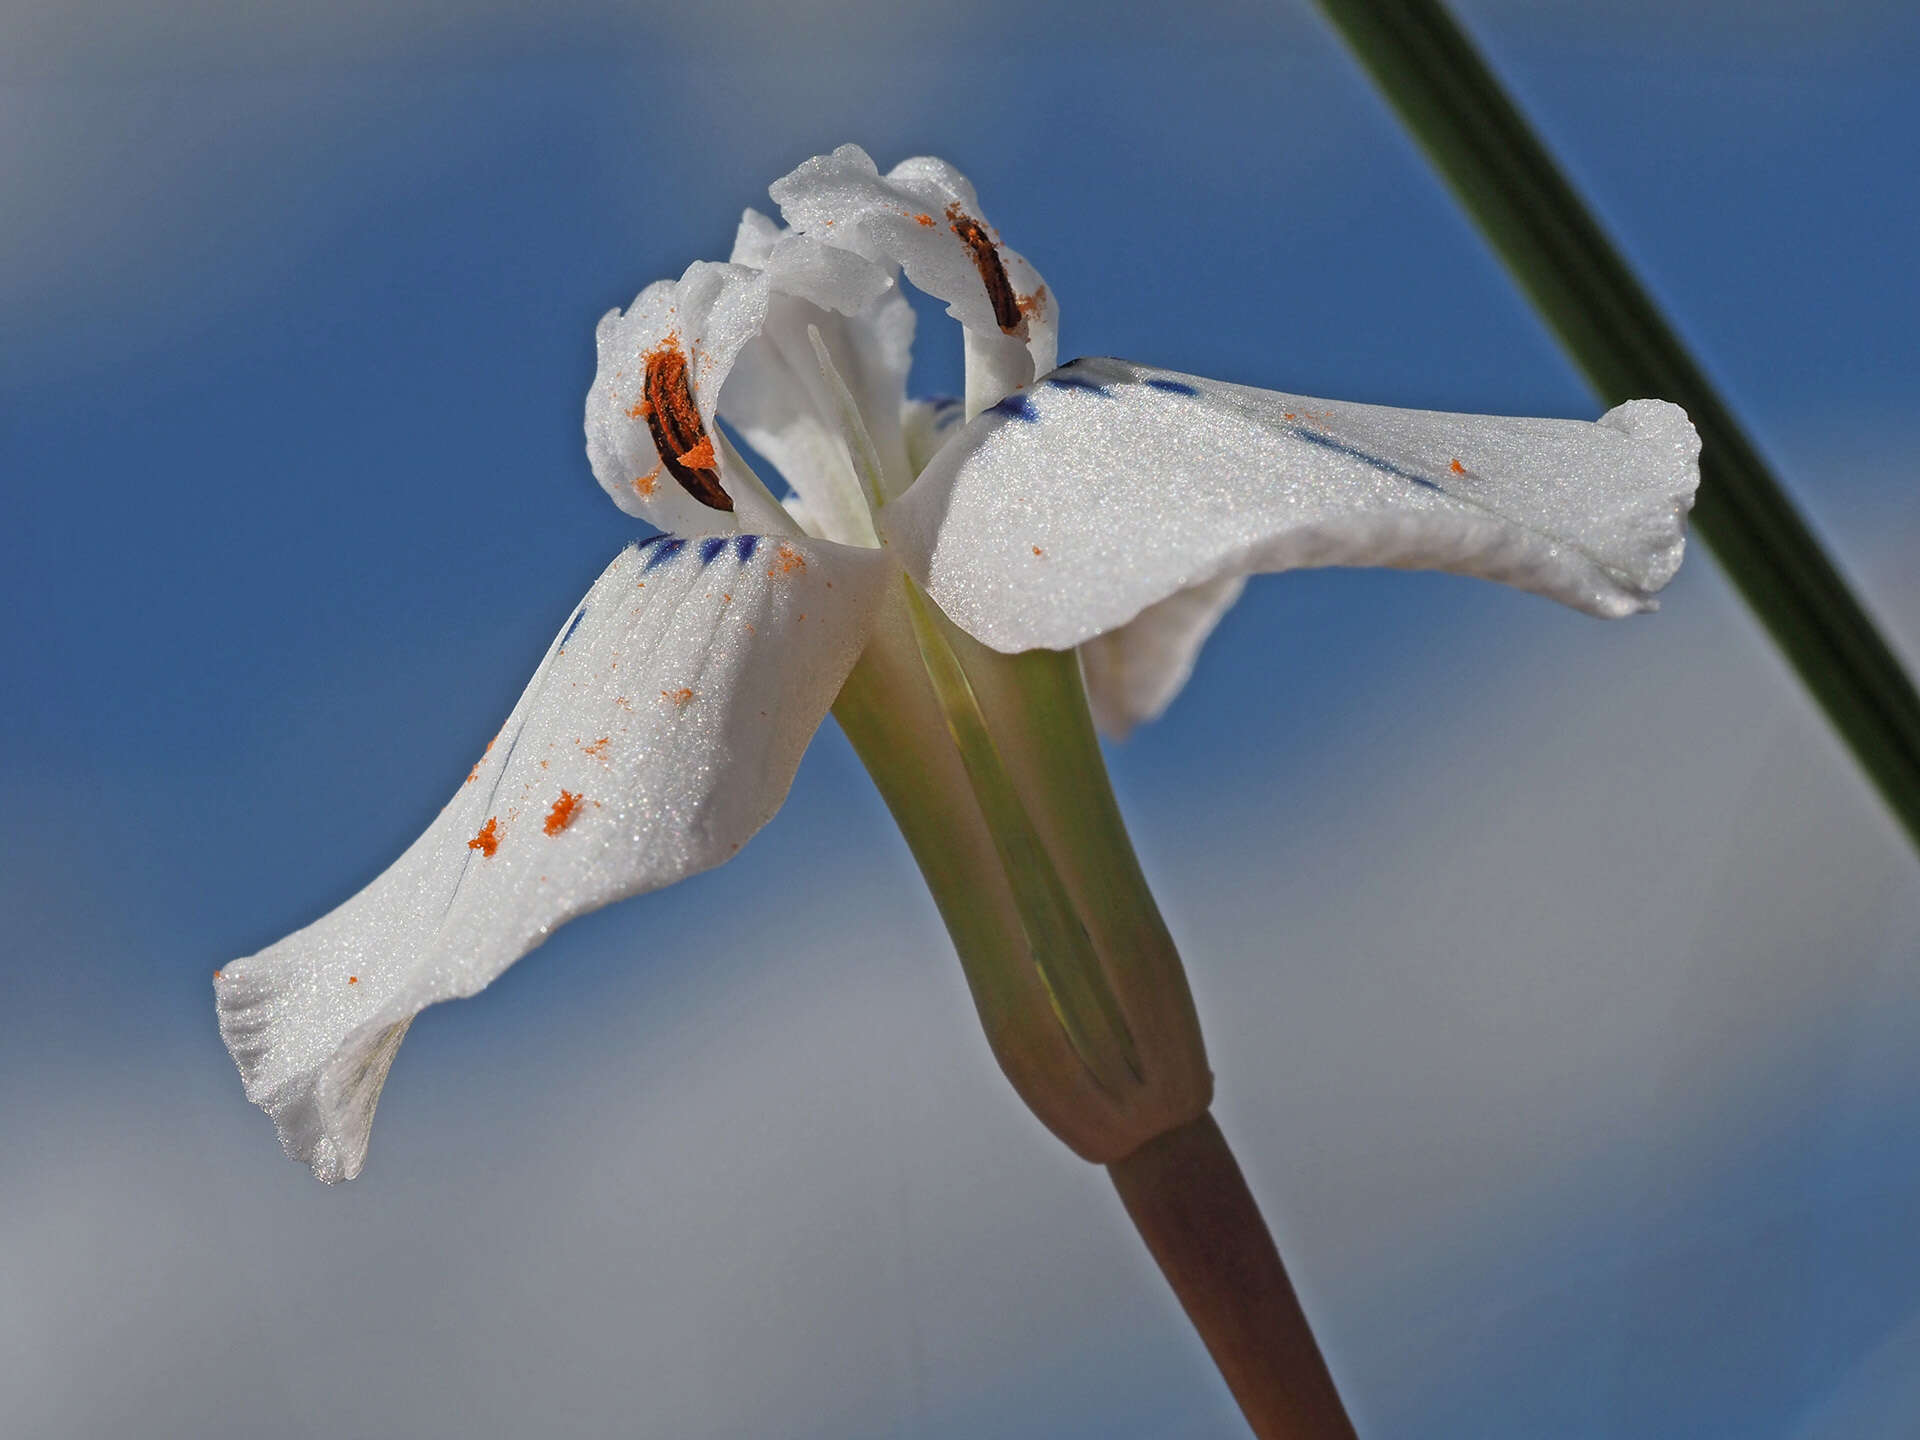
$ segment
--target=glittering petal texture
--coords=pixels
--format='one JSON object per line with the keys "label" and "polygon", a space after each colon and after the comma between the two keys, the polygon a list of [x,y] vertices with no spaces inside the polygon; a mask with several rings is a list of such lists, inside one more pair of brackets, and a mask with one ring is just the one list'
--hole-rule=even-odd
{"label": "glittering petal texture", "polygon": [[1203,644],[1243,591],[1246,577],[1236,571],[1176,592],[1148,607],[1128,623],[1086,641],[1079,652],[1090,709],[1100,730],[1113,739],[1124,739],[1136,726],[1159,718],[1186,684]]}
{"label": "glittering petal texture", "polygon": [[406,1025],[426,1004],[476,993],[568,919],[622,897],[659,887],[729,859],[782,804],[804,750],[866,642],[889,566],[876,551],[742,534],[681,540],[665,537],[627,548],[601,576],[552,646],[498,736],[428,831],[367,888],[315,923],[255,955],[226,965],[214,983],[220,1030],[240,1069],[248,1097],[272,1114],[286,1150],[329,1182],[359,1173],[378,1093]]}
{"label": "glittering petal texture", "polygon": [[[696,261],[678,281],[659,281],[645,288],[626,311],[609,311],[596,330],[598,369],[584,409],[588,457],[596,479],[622,511],[681,536],[730,532],[739,526],[736,514],[701,503],[678,484],[663,464],[647,416],[647,356],[671,348],[686,360],[686,379],[702,425],[718,451],[722,450],[713,423],[718,396],[741,348],[759,333],[767,312],[769,281],[761,269]],[[737,501],[745,498],[746,487],[729,475],[729,457],[717,452],[710,463],[719,469],[721,486]]]}
{"label": "glittering petal texture", "polygon": [[810,533],[849,544],[876,544],[868,506],[848,455],[837,412],[807,334],[809,325],[817,329],[866,422],[885,475],[887,494],[902,493],[912,477],[900,421],[914,329],[914,311],[892,281],[890,268],[782,230],[765,217],[748,210],[733,252],[735,263],[764,268],[772,287],[763,328],[740,352],[719,402],[720,414],[752,446],[774,464],[804,502],[800,508]]}
{"label": "glittering petal texture", "polygon": [[892,551],[955,623],[1000,651],[1073,647],[1123,624],[1180,590],[1234,574],[1336,564],[1438,569],[1503,581],[1607,618],[1647,609],[1682,560],[1685,516],[1698,482],[1698,439],[1682,411],[1662,401],[1630,401],[1594,422],[1442,414],[1312,399],[1215,382],[1112,360],[1074,361],[970,423],[936,454],[908,494],[882,512]]}
{"label": "glittering petal texture", "polygon": [[[981,210],[977,194],[964,175],[946,162],[924,156],[903,161],[883,177],[866,151],[845,144],[828,155],[813,157],[769,188],[791,228],[828,244],[899,265],[917,288],[948,303],[948,312],[965,327],[969,410],[976,411],[1051,369],[1057,356],[1058,308],[1038,272],[1021,254],[1002,243]],[[991,272],[996,264],[1005,284],[997,307]]]}

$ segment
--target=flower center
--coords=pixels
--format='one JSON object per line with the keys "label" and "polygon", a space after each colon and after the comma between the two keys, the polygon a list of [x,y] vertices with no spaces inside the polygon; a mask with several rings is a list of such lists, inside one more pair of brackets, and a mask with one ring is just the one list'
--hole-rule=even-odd
{"label": "flower center", "polygon": [[730,512],[736,507],[720,484],[714,447],[707,434],[691,392],[686,358],[672,337],[645,356],[644,414],[657,450],[668,473],[696,500],[713,509]]}

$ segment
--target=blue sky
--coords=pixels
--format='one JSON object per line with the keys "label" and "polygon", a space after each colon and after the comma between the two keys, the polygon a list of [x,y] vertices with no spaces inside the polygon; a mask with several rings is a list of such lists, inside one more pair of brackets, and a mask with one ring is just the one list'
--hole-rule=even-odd
{"label": "blue sky", "polygon": [[[420,832],[500,721],[552,633],[631,529],[591,482],[579,436],[594,320],[649,281],[726,250],[738,211],[797,160],[841,142],[954,159],[1063,302],[1063,353],[1111,353],[1246,383],[1383,403],[1584,417],[1597,407],[1343,53],[1305,7],[1207,4],[1173,17],[1049,5],[888,6],[362,5],[271,19],[234,3],[58,5],[0,2],[0,460],[16,518],[0,537],[3,970],[17,998],[0,1013],[0,1384],[27,1434],[1232,1436],[1232,1408],[1095,1173],[1040,1132],[993,1069],[933,910],[844,742],[823,731],[781,816],[728,868],[576,923],[479,999],[422,1017],[393,1073],[364,1178],[328,1191],[282,1158],[217,1042],[207,974],[337,904]],[[1907,1225],[1920,1196],[1920,870],[1699,547],[1656,617],[1611,626],[1454,578],[1330,571],[1256,581],[1167,718],[1111,753],[1116,782],[1192,975],[1220,1080],[1219,1111],[1273,1220],[1367,1436],[1894,1436],[1920,1407],[1920,1266]],[[1920,654],[1920,421],[1916,421],[1920,26],[1897,5],[1480,4],[1462,10],[1910,658]],[[916,387],[953,388],[958,345],[924,314]]]}

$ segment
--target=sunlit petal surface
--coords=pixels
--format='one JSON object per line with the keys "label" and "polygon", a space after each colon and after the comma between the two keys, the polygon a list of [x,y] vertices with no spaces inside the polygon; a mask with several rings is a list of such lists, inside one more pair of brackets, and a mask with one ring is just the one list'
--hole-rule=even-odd
{"label": "sunlit petal surface", "polygon": [[1112,360],[1082,360],[1009,398],[952,438],[883,521],[904,562],[951,618],[1000,650],[1071,647],[1120,625],[1182,589],[1234,574],[1334,565],[1436,569],[1500,580],[1608,618],[1644,609],[1681,563],[1685,517],[1698,481],[1698,439],[1678,408],[1658,401],[1630,401],[1595,423],[1444,414],[1322,400],[1215,382]]}
{"label": "sunlit petal surface", "polygon": [[287,1151],[329,1182],[359,1173],[377,1099],[407,1025],[426,1004],[477,992],[570,917],[729,860],[782,804],[801,756],[864,643],[877,590],[887,572],[874,552],[741,534],[690,539],[663,537],[627,548],[609,567],[562,629],[514,710],[442,814],[393,866],[342,907],[258,954],[225,966],[215,982],[221,1028],[253,1100],[272,1113]]}

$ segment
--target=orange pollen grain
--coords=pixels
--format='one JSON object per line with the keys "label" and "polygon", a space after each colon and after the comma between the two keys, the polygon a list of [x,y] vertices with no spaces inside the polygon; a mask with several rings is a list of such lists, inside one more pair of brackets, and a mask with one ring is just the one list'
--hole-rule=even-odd
{"label": "orange pollen grain", "polygon": [[650,499],[654,494],[658,484],[659,467],[656,467],[644,475],[635,478],[632,483],[634,489],[641,499]]}
{"label": "orange pollen grain", "polygon": [[1017,306],[1022,315],[1038,315],[1044,311],[1048,298],[1047,288],[1043,283],[1029,295],[1017,297]]}
{"label": "orange pollen grain", "polygon": [[1043,548],[1036,545],[1031,547],[1032,553],[1035,557],[1040,557],[1044,555]]}
{"label": "orange pollen grain", "polygon": [[682,687],[676,690],[662,690],[661,695],[672,702],[677,707],[683,707],[695,698],[695,692],[689,687]]}
{"label": "orange pollen grain", "polygon": [[716,468],[715,452],[710,438],[703,436],[696,445],[679,456],[680,462],[691,469],[710,470]]}
{"label": "orange pollen grain", "polygon": [[610,737],[603,736],[591,743],[583,744],[582,748],[586,754],[599,758],[604,758],[606,750],[610,743]]}
{"label": "orange pollen grain", "polygon": [[936,222],[930,214],[924,213],[920,213],[912,217],[921,227],[933,228]]}
{"label": "orange pollen grain", "polygon": [[582,798],[580,794],[563,789],[544,820],[544,831],[549,836],[556,836],[568,827],[574,819]]}
{"label": "orange pollen grain", "polygon": [[647,418],[652,413],[652,404],[643,396],[637,400],[626,412],[629,419],[640,420]]}
{"label": "orange pollen grain", "polygon": [[222,977],[222,971],[216,970],[213,974],[213,979],[218,982]]}
{"label": "orange pollen grain", "polygon": [[1455,474],[1466,474],[1466,469],[1460,460],[1456,458],[1451,460],[1450,467],[1451,472]]}
{"label": "orange pollen grain", "polygon": [[788,544],[783,542],[778,547],[773,564],[767,572],[770,577],[789,575],[797,571],[804,571],[806,567],[805,558]]}
{"label": "orange pollen grain", "polygon": [[467,842],[467,848],[480,851],[484,856],[491,858],[497,851],[499,843],[499,823],[497,817],[489,817],[479,832]]}
{"label": "orange pollen grain", "polygon": [[358,983],[358,977],[353,975],[347,976],[347,984],[354,985]]}

